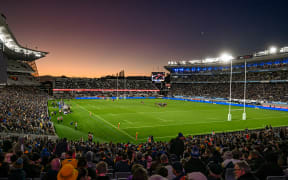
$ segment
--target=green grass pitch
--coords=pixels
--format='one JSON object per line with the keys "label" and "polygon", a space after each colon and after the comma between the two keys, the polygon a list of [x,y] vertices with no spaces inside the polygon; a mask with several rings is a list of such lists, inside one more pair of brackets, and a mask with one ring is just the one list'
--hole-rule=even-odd
{"label": "green grass pitch", "polygon": [[[288,112],[266,110],[251,108],[246,108],[247,118],[246,122],[242,120],[243,108],[231,106],[232,117],[232,121],[227,122],[228,106],[212,104],[183,101],[157,99],[133,100],[101,100],[66,100],[65,103],[71,105],[72,114],[63,115],[63,123],[57,123],[57,118],[59,114],[52,116],[52,120],[56,129],[56,132],[59,137],[65,137],[72,140],[78,140],[82,137],[87,140],[88,132],[93,132],[95,141],[104,142],[127,142],[136,143],[135,138],[137,131],[138,135],[138,139],[137,143],[146,141],[149,135],[153,135],[156,141],[168,141],[180,132],[185,135],[207,134],[213,131],[218,132],[226,132],[238,130],[262,128],[266,125],[279,126],[284,126],[288,125]],[[159,107],[154,104],[158,102],[163,102],[167,103],[167,107]],[[53,108],[50,104],[54,101],[49,101],[49,111],[58,111],[58,108]],[[73,125],[69,123],[73,121],[78,123],[78,128],[76,131]],[[120,123],[120,127],[118,130],[118,123]]]}

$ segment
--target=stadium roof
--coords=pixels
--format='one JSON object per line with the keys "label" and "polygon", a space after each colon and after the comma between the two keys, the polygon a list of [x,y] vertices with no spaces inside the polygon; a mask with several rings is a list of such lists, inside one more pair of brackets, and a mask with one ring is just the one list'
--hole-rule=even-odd
{"label": "stadium roof", "polygon": [[11,59],[19,60],[19,59],[27,61],[33,61],[40,58],[45,57],[48,53],[49,52],[40,51],[31,49],[24,47],[19,44],[9,28],[7,23],[6,22],[6,17],[2,14],[1,13],[0,20],[0,38],[1,50]]}
{"label": "stadium roof", "polygon": [[[239,56],[236,58],[231,59],[231,60],[233,63],[233,64],[248,62],[255,62],[262,61],[275,60],[279,59],[288,58],[288,49],[287,47],[284,47],[280,49],[284,49],[285,48],[285,51],[281,51],[278,53],[267,53],[263,55],[259,56],[255,55],[249,55]],[[200,66],[198,67],[205,66],[222,66],[223,64],[227,64],[227,62],[224,62],[219,59],[221,58],[208,58],[204,60],[200,60],[174,61],[170,61],[169,60],[168,65],[164,66],[168,71],[169,68],[178,67],[185,67]]]}

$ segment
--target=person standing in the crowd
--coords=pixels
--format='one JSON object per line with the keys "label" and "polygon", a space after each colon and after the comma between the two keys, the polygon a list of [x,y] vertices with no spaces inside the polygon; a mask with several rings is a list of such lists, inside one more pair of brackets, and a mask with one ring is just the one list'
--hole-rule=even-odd
{"label": "person standing in the crowd", "polygon": [[237,162],[234,167],[235,178],[238,180],[258,180],[258,178],[254,176],[251,172],[251,170],[247,162],[245,161],[239,161],[241,162]]}

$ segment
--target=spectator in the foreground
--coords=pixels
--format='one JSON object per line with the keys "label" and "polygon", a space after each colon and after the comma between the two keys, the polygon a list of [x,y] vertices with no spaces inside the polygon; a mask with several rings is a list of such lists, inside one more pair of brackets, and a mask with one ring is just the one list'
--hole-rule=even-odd
{"label": "spectator in the foreground", "polygon": [[147,166],[147,162],[144,158],[141,152],[137,152],[136,157],[136,162],[135,160],[134,164],[141,164],[146,170]]}
{"label": "spectator in the foreground", "polygon": [[156,175],[160,175],[162,177],[167,178],[168,176],[168,170],[163,166],[159,168],[156,173],[158,174]]}
{"label": "spectator in the foreground", "polygon": [[93,163],[93,159],[94,153],[92,151],[88,151],[86,154],[87,165],[89,169],[90,168],[96,170],[96,165],[97,164]]}
{"label": "spectator in the foreground", "polygon": [[69,164],[73,165],[74,168],[77,168],[78,160],[73,158],[72,157],[73,152],[72,151],[68,151],[68,153],[66,153],[66,160],[65,158],[62,162],[62,166],[66,165],[64,164]]}
{"label": "spectator in the foreground", "polygon": [[201,173],[206,174],[206,169],[205,165],[201,160],[199,157],[200,155],[199,149],[195,146],[192,148],[191,155],[191,156],[189,160],[184,164],[184,168],[186,173],[197,172],[203,172]]}
{"label": "spectator in the foreground", "polygon": [[133,174],[132,180],[148,180],[148,177],[147,170],[142,167],[140,167],[136,169]]}
{"label": "spectator in the foreground", "polygon": [[57,180],[57,176],[59,169],[60,171],[61,163],[59,158],[54,158],[51,162],[50,164],[51,166],[50,170],[49,168],[48,171],[46,175],[46,179],[51,180]]}
{"label": "spectator in the foreground", "polygon": [[179,159],[183,154],[184,150],[184,142],[185,138],[182,133],[179,133],[177,138],[176,139],[172,139],[170,143],[171,143],[170,152],[172,154],[176,154]]}
{"label": "spectator in the foreground", "polygon": [[192,180],[207,180],[206,176],[202,173],[200,172],[193,172],[188,174],[187,173],[187,178],[185,179]]}
{"label": "spectator in the foreground", "polygon": [[259,167],[261,167],[264,162],[264,161],[260,154],[256,151],[252,151],[250,152],[249,153],[248,159],[247,163],[248,162],[250,166],[252,171],[255,171],[259,169]]}
{"label": "spectator in the foreground", "polygon": [[9,168],[9,164],[6,162],[4,162],[5,157],[4,154],[5,153],[0,153],[0,177],[6,177],[8,176]]}
{"label": "spectator in the foreground", "polygon": [[221,177],[223,170],[221,166],[222,165],[220,165],[216,163],[212,162],[213,163],[209,163],[208,166],[208,180],[221,180]]}
{"label": "spectator in the foreground", "polygon": [[117,162],[116,161],[115,168],[115,172],[130,172],[130,162],[128,158],[126,153],[122,155],[122,160],[121,160]]}
{"label": "spectator in the foreground", "polygon": [[26,174],[24,170],[23,169],[23,160],[22,158],[18,158],[16,162],[14,163],[13,168],[12,168],[8,177],[8,180],[24,180],[26,176]]}
{"label": "spectator in the foreground", "polygon": [[282,169],[277,163],[278,158],[278,154],[277,153],[269,152],[271,153],[267,153],[265,157],[266,162],[257,170],[256,175],[259,179],[266,179],[268,175],[269,176],[280,176],[284,175],[284,173]]}
{"label": "spectator in the foreground", "polygon": [[106,174],[108,170],[108,164],[106,162],[102,161],[100,161],[100,162],[96,164],[96,180],[108,180],[110,179],[109,176],[106,175]]}
{"label": "spectator in the foreground", "polygon": [[91,178],[92,177],[88,176],[88,170],[85,168],[79,168],[78,171],[79,172],[77,180],[91,180]]}
{"label": "spectator in the foreground", "polygon": [[63,165],[63,166],[59,172],[57,176],[57,180],[76,180],[78,176],[78,171],[73,167],[74,166],[70,164],[67,164]]}
{"label": "spectator in the foreground", "polygon": [[88,151],[86,154],[87,166],[88,174],[92,179],[96,178],[96,165],[97,164],[93,163],[93,153],[92,151]]}
{"label": "spectator in the foreground", "polygon": [[178,161],[179,162],[174,162],[172,166],[173,166],[173,172],[176,177],[172,180],[185,180],[185,173],[184,175],[182,164]]}
{"label": "spectator in the foreground", "polygon": [[176,177],[175,176],[173,173],[173,168],[169,163],[169,162],[168,158],[166,154],[162,154],[160,157],[161,165],[165,167],[166,168],[168,172],[168,177],[166,177],[170,180],[171,180]]}
{"label": "spectator in the foreground", "polygon": [[134,164],[131,169],[132,176],[131,174],[128,178],[128,180],[132,180],[133,178],[133,174],[135,173],[136,169],[140,168],[141,166],[142,168],[144,167],[140,164]]}
{"label": "spectator in the foreground", "polygon": [[258,180],[258,178],[254,176],[251,172],[251,168],[249,166],[246,161],[239,161],[241,162],[237,162],[234,167],[235,178],[238,180]]}
{"label": "spectator in the foreground", "polygon": [[149,180],[167,180],[167,178],[163,177],[160,175],[154,175],[150,177]]}
{"label": "spectator in the foreground", "polygon": [[240,162],[239,157],[238,151],[226,151],[223,156],[223,160],[224,160],[222,164],[223,167],[226,168],[233,168],[236,163],[239,162]]}

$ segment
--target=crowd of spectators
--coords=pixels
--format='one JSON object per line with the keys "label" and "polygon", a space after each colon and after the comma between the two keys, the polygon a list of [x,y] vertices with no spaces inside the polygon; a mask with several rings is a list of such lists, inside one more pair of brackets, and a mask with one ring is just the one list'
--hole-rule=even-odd
{"label": "crowd of spectators", "polygon": [[121,79],[117,79],[91,78],[57,78],[55,81],[55,88],[60,89],[118,89],[144,89],[142,90],[151,89],[157,89],[157,87],[153,84],[151,80],[141,80]]}
{"label": "crowd of spectators", "polygon": [[[182,96],[199,96],[213,98],[229,98],[230,92],[230,83],[194,83],[190,84],[184,83],[174,83],[171,88],[170,93],[171,96],[181,95]],[[247,83],[246,88],[246,99],[264,101],[273,101],[288,102],[288,83]],[[244,83],[232,83],[232,99],[243,99],[244,95]]]}
{"label": "crowd of spectators", "polygon": [[195,136],[189,136],[184,137],[182,133],[168,142],[149,142],[137,144],[125,143],[104,143],[77,141],[68,141],[64,139],[54,142],[45,138],[39,138],[33,139],[29,136],[23,137],[1,137],[0,142],[0,177],[9,177],[9,179],[42,177],[40,179],[108,179],[117,178],[119,173],[125,174],[128,179],[137,179],[141,180],[154,179],[167,179],[171,180],[186,179],[208,180],[223,179],[255,179],[264,180],[269,176],[283,176],[287,173],[288,141],[288,127],[274,128],[268,126],[264,129],[251,131],[247,129],[242,131],[230,133],[224,133]]}
{"label": "crowd of spectators", "polygon": [[46,94],[42,94],[37,88],[25,87],[4,87],[0,89],[0,132],[9,132],[31,134],[43,134],[50,135],[54,134],[54,128],[52,123],[49,118],[47,104],[48,98]]}
{"label": "crowd of spectators", "polygon": [[[227,82],[225,83],[230,82],[230,73],[226,72],[228,73],[220,74],[212,74],[214,75],[209,74],[203,75],[203,74],[180,76],[171,76],[171,81],[174,82],[192,82],[196,83],[203,82],[203,83],[210,82],[216,82],[220,83]],[[259,81],[284,80],[288,80],[288,71],[271,71],[269,72],[247,72],[246,76],[246,80],[249,81]],[[243,73],[233,73],[232,77],[232,81],[245,81],[245,74]]]}
{"label": "crowd of spectators", "polygon": [[[286,60],[285,63],[272,63],[268,64],[262,63],[256,63],[247,65],[246,81],[247,81],[246,99],[254,100],[267,101],[275,101],[288,102],[288,92],[287,94],[288,86],[288,72],[285,68],[287,65]],[[200,96],[212,98],[229,98],[230,94],[230,70],[228,66],[212,72],[205,71],[196,73],[185,73],[181,75],[181,73],[176,73],[171,75],[171,88],[169,94],[171,96]],[[244,88],[245,74],[242,66],[238,65],[234,65],[232,77],[232,98],[237,99],[243,99],[244,93]],[[263,66],[258,65],[260,64],[264,64]]]}
{"label": "crowd of spectators", "polygon": [[[74,97],[92,96],[105,97],[113,97],[120,96],[124,97],[147,96],[154,96],[158,94],[158,92],[146,91],[144,90],[157,90],[158,88],[153,84],[151,80],[146,80],[124,79],[118,79],[90,78],[57,78],[55,81],[55,88],[58,89],[99,89],[99,91],[71,91],[64,94],[55,92],[53,96],[60,97],[65,97],[69,98]],[[123,89],[130,90],[136,90],[134,91],[123,91]],[[103,91],[106,89],[110,89],[110,91]]]}

